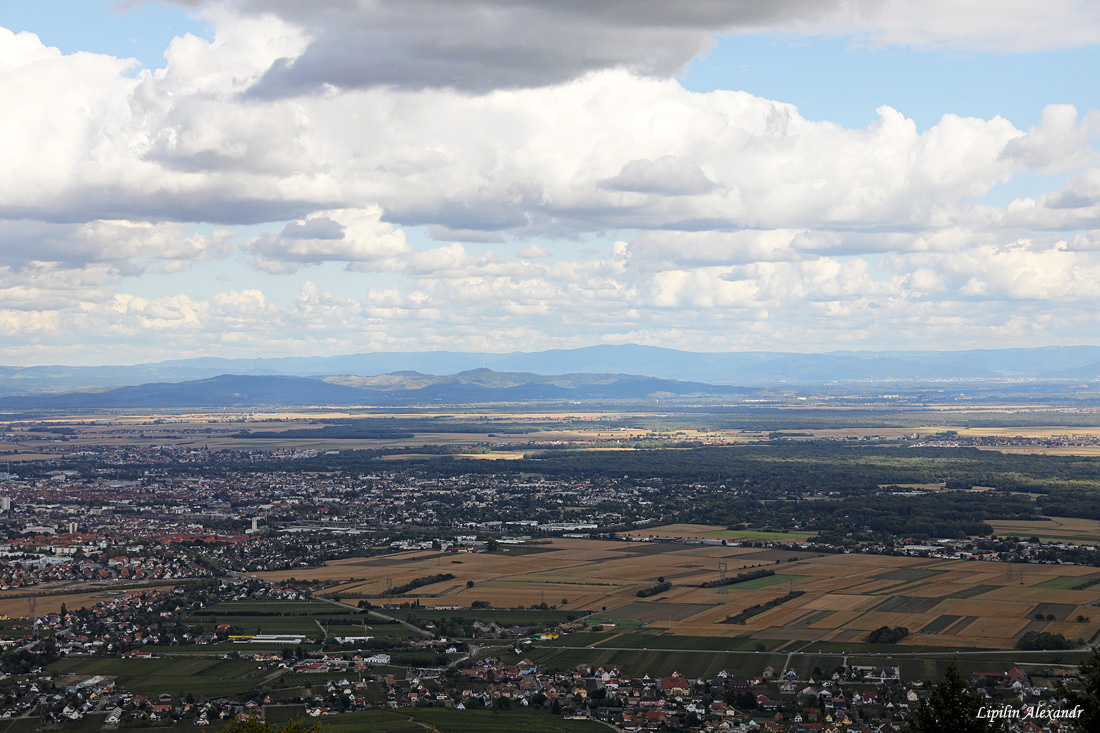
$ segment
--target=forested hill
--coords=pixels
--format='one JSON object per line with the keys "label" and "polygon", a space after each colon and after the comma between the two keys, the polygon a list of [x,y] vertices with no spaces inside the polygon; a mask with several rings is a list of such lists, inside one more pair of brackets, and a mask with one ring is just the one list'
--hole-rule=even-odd
{"label": "forested hill", "polygon": [[119,366],[0,366],[0,395],[58,392],[165,382],[186,382],[230,374],[326,377],[348,375],[367,377],[412,371],[428,375],[450,375],[483,367],[498,373],[530,373],[542,375],[599,374],[631,374],[643,377],[729,385],[753,385],[972,380],[1100,380],[1100,346],[1082,346],[956,351],[840,351],[825,353],[743,352],[692,352],[646,345],[624,344],[528,352],[492,353],[434,351],[422,352],[378,352],[328,356],[301,356],[266,358],[196,358]]}
{"label": "forested hill", "polygon": [[734,395],[754,392],[749,389],[621,374],[578,374],[555,376],[494,372],[485,368],[443,377],[411,373],[390,374],[372,378],[344,377],[326,380],[304,377],[223,375],[209,379],[171,383],[153,383],[94,391],[0,397],[0,410],[64,410],[213,407],[239,408],[277,405],[294,406],[317,405],[339,406],[503,403],[532,401],[629,400],[658,400],[669,397]]}

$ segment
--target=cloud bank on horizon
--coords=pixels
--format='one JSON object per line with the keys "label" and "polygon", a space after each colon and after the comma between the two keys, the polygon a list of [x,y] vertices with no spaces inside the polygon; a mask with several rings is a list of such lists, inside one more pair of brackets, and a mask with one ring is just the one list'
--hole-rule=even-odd
{"label": "cloud bank on horizon", "polygon": [[[104,363],[202,355],[248,356],[442,348],[505,351],[631,342],[703,350],[1019,346],[1100,341],[1100,111],[1040,98],[1035,125],[944,113],[926,129],[885,103],[861,129],[804,117],[796,105],[732,89],[693,91],[685,81],[710,50],[750,33],[812,44],[827,38],[920,60],[923,54],[1034,54],[1100,45],[1100,6],[1068,0],[727,1],[435,0],[176,0],[209,27],[209,38],[183,32],[166,47],[161,68],[145,68],[125,54],[63,53],[45,42],[50,30],[0,33],[0,363]],[[1001,202],[995,193],[1022,180],[1039,188]],[[1080,85],[1091,85],[1092,69],[1080,68]]]}

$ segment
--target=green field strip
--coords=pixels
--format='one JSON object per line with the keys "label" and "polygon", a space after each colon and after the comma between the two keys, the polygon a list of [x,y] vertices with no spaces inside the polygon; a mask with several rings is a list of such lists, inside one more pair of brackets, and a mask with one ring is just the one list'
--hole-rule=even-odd
{"label": "green field strip", "polygon": [[359,611],[338,608],[327,602],[315,601],[230,601],[214,604],[195,612],[191,615],[201,616],[214,615],[258,615],[286,616],[322,614],[327,616],[342,615],[362,615]]}
{"label": "green field strip", "polygon": [[868,610],[870,611],[886,613],[925,613],[940,602],[941,598],[921,598],[905,596],[893,596],[884,602]]}
{"label": "green field strip", "polygon": [[959,620],[962,616],[946,614],[940,616],[922,628],[916,633],[925,634],[938,634],[942,632],[952,624]]}
{"label": "green field strip", "polygon": [[979,620],[979,617],[973,616],[964,616],[964,617],[944,631],[944,634],[953,636],[958,634],[973,623]]}
{"label": "green field strip", "polygon": [[1079,585],[1095,578],[1097,576],[1094,575],[1090,576],[1062,576],[1054,578],[1030,586],[1036,588],[1067,590],[1071,589],[1075,586]]}
{"label": "green field strip", "polygon": [[63,674],[116,676],[118,686],[134,693],[154,698],[164,692],[174,695],[183,690],[199,696],[212,697],[249,692],[263,681],[258,665],[253,661],[166,658],[146,660],[108,658],[104,659],[86,658],[77,659],[67,658],[54,663],[51,668]]}
{"label": "green field strip", "polygon": [[428,621],[462,619],[474,619],[487,622],[492,621],[507,625],[537,625],[545,622],[558,623],[566,623],[570,616],[577,617],[585,613],[580,611],[574,612],[543,610],[539,609],[525,610],[503,609],[474,609],[466,608],[455,610],[438,610],[422,608],[397,611],[403,620],[415,621]]}
{"label": "green field strip", "polygon": [[[690,650],[709,651],[755,651],[759,645],[766,651],[771,651],[788,641],[778,639],[760,639],[749,636],[728,637],[657,635],[641,632],[623,634],[614,639],[612,643],[605,645],[612,647],[634,648],[639,650],[656,649]],[[568,646],[579,646],[576,644],[568,644]]]}
{"label": "green field strip", "polygon": [[979,585],[957,591],[942,597],[944,599],[965,599],[975,597],[994,590],[998,590],[1004,586]]}
{"label": "green field strip", "polygon": [[665,621],[652,621],[636,619],[629,619],[613,618],[602,614],[591,618],[588,620],[597,621],[606,621],[614,624],[618,627],[631,627],[640,628],[651,623],[668,623]]}
{"label": "green field strip", "polygon": [[[1006,670],[1020,662],[1010,655],[998,654],[994,650],[973,647],[959,648],[960,654],[948,653],[941,647],[894,645],[874,645],[862,643],[817,642],[790,656],[791,667],[798,671],[801,679],[805,679],[816,666],[827,672],[840,665],[846,655],[849,664],[900,667],[903,680],[919,679],[926,681],[942,678],[944,669],[949,662],[955,662],[968,674],[974,671]],[[789,656],[781,649],[771,653],[717,652],[710,654],[693,652],[622,651],[593,649],[583,650],[560,650],[537,648],[523,653],[533,661],[553,669],[571,669],[577,665],[614,666],[631,675],[665,675],[676,671],[687,676],[707,678],[722,670],[747,677],[761,675],[766,665],[782,671]],[[1064,650],[1045,654],[1028,655],[1029,663],[1041,664],[1060,660],[1068,665],[1085,658],[1088,654]],[[928,653],[927,657],[908,656],[915,653]]]}
{"label": "green field strip", "polygon": [[776,575],[764,577],[738,583],[730,584],[724,587],[733,590],[752,590],[774,586],[792,582],[793,581],[803,579],[810,576],[776,574]]}
{"label": "green field strip", "polygon": [[805,617],[790,625],[795,628],[810,628],[816,623],[838,612],[837,611],[829,610],[821,610],[813,613],[806,617]]}
{"label": "green field strip", "polygon": [[942,570],[938,569],[920,567],[916,568],[902,568],[878,574],[872,577],[881,580],[897,580],[909,583],[921,581],[948,572],[946,569]]}

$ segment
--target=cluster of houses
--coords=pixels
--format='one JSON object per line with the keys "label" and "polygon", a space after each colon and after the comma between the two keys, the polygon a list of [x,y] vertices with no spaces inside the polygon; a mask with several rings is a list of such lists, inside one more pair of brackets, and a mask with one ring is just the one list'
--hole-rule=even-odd
{"label": "cluster of houses", "polygon": [[[899,731],[909,713],[929,691],[922,682],[901,683],[897,667],[850,667],[819,679],[797,680],[795,671],[765,668],[760,676],[747,678],[723,671],[711,679],[694,679],[675,673],[668,676],[629,676],[616,669],[590,668],[554,674],[526,659],[514,665],[491,658],[461,669],[462,681],[444,695],[448,706],[459,708],[498,706],[540,706],[596,718],[625,731],[686,730],[698,731],[753,730],[798,733],[806,732],[861,731],[880,733]],[[1017,705],[1024,711],[1037,705],[1058,706],[1050,691],[1032,685],[1026,673],[1016,667],[1006,673],[975,673],[973,684],[989,701],[991,706]],[[1069,730],[1065,720],[1014,720],[1012,729],[1032,733]]]}
{"label": "cluster of houses", "polygon": [[[134,694],[117,687],[115,677],[99,675],[67,678],[64,693],[58,692],[41,696],[38,700],[29,701],[24,712],[52,708],[41,717],[44,724],[78,721],[95,714],[105,714],[103,725],[114,726],[187,720],[197,727],[210,726],[213,722],[237,717],[241,719],[262,717],[265,704],[273,702],[269,696],[258,702],[254,700],[242,701],[227,698],[198,702],[186,697],[176,697],[168,693],[162,693],[155,697]],[[64,702],[62,707],[49,704]],[[0,717],[13,717],[6,714],[7,710]]]}
{"label": "cluster of houses", "polygon": [[10,545],[0,545],[0,590],[42,585],[48,583],[83,581],[128,581],[137,582],[179,579],[212,576],[210,569],[195,563],[188,553],[168,547],[161,553],[130,557],[124,556],[109,558],[97,552],[91,555],[68,553],[52,546],[30,551],[13,551]]}

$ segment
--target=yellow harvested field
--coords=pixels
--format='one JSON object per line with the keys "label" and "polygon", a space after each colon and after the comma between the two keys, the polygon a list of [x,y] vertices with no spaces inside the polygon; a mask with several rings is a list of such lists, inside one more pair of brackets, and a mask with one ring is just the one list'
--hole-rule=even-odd
{"label": "yellow harvested field", "polygon": [[900,626],[908,628],[912,631],[920,628],[939,617],[939,613],[924,614],[902,613],[884,613],[872,611],[864,614],[850,623],[851,628],[857,628],[869,631],[884,626]]}
{"label": "yellow harvested field", "polygon": [[792,624],[805,615],[807,609],[783,606],[765,612],[748,620],[747,625],[753,627],[782,627]]}
{"label": "yellow harvested field", "polygon": [[976,639],[987,638],[1012,638],[1023,631],[1030,621],[1026,619],[996,618],[982,617],[977,621],[973,622],[960,631],[956,638],[972,638]]}
{"label": "yellow harvested field", "polygon": [[[63,604],[69,609],[75,609],[92,606],[101,601],[107,601],[123,593],[138,592],[146,589],[136,588],[129,588],[124,591],[112,591],[100,589],[91,592],[77,593],[69,593],[54,595],[41,595],[36,598],[35,605],[35,612],[39,614],[54,613],[60,611]],[[25,597],[14,597],[15,593],[0,594],[0,614],[13,618],[18,617],[24,617],[29,615],[29,600]],[[173,586],[158,586],[149,590],[170,591]]]}
{"label": "yellow harvested field", "polygon": [[838,611],[830,614],[810,625],[813,628],[823,629],[846,628],[860,616],[862,615],[862,611]]}
{"label": "yellow harvested field", "polygon": [[824,594],[810,600],[805,605],[816,610],[832,610],[839,611],[864,610],[877,604],[880,599],[874,596],[845,595],[835,594]]}
{"label": "yellow harvested field", "polygon": [[[1032,536],[1037,536],[1045,540],[1074,542],[1083,541],[1092,541],[1100,543],[1100,521],[1088,519],[1053,517],[1046,521],[1026,521],[992,520],[988,523],[993,527],[996,534],[1003,536],[1015,535],[1025,539]],[[1081,574],[1089,574],[1090,568],[1062,567],[1058,570],[1077,571]],[[1065,575],[1076,574],[1072,572],[1061,572]]]}

